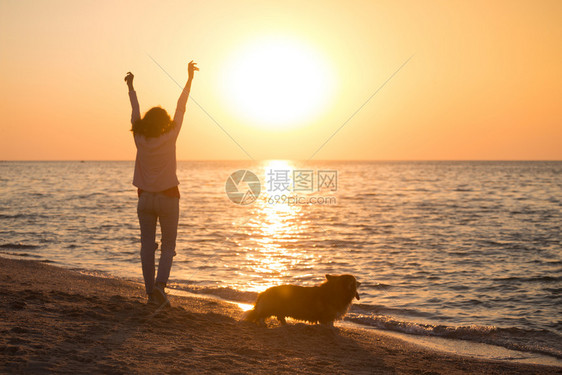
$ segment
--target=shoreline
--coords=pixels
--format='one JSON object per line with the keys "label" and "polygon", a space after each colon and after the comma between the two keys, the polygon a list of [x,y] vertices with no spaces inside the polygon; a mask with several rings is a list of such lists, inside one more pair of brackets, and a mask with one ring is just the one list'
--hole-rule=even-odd
{"label": "shoreline", "polygon": [[173,307],[154,314],[154,309],[146,306],[143,287],[130,281],[86,275],[38,261],[0,257],[0,332],[0,373],[49,373],[53,372],[106,373],[259,373],[346,373],[461,374],[478,373],[501,374],[561,374],[562,369],[558,367],[477,359],[440,352],[372,331],[340,325],[334,329],[298,323],[281,326],[271,322],[268,329],[238,321],[243,311],[234,304],[197,296],[169,296]]}
{"label": "shoreline", "polygon": [[[379,335],[392,337],[435,351],[484,360],[494,360],[515,363],[532,364],[562,367],[562,359],[548,352],[531,348],[524,350],[496,343],[469,339],[444,337],[437,335],[420,335],[402,330],[389,329],[356,322],[352,314],[348,314],[344,320],[335,322],[336,326],[345,326],[363,330],[375,331]],[[206,286],[195,288],[183,286],[179,283],[173,282],[167,288],[169,294],[175,296],[184,296],[199,299],[203,298],[235,305],[243,311],[250,309],[257,295],[249,296],[254,292],[237,292],[245,294],[241,296],[223,292],[224,290],[235,291],[228,288],[210,289]],[[5,257],[9,259],[35,261],[78,272],[82,275],[113,279],[129,282],[142,287],[143,285],[142,279],[131,277],[125,277],[98,270],[91,270],[79,267],[70,267],[66,265],[26,253],[22,254],[1,251],[0,257]],[[294,323],[293,319],[287,318]]]}
{"label": "shoreline", "polygon": [[[484,360],[491,360],[515,363],[535,364],[539,365],[554,366],[562,368],[562,360],[550,355],[537,352],[517,350],[498,345],[469,340],[445,338],[438,336],[431,336],[411,334],[398,331],[387,330],[346,320],[335,321],[335,327],[346,327],[358,330],[375,332],[377,335],[391,337],[397,339],[428,349],[444,354],[446,353],[458,355],[462,357],[472,358]],[[179,289],[174,289],[168,288],[168,295],[181,296],[196,298],[203,298],[223,302],[237,306],[244,312],[252,308],[253,304],[231,300],[212,294],[192,292]],[[289,323],[301,323],[290,318],[286,318]]]}

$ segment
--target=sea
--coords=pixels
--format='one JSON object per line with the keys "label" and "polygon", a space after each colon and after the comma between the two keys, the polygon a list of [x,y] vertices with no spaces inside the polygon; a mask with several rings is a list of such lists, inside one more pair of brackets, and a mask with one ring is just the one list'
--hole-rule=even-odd
{"label": "sea", "polygon": [[[360,301],[355,300],[345,320],[363,327],[416,336],[445,338],[493,345],[528,353],[536,353],[562,359],[562,161],[287,161],[178,161],[181,198],[177,248],[169,285],[170,289],[216,296],[233,302],[252,303],[259,292],[278,284],[314,285],[323,282],[326,274],[353,274],[360,282]],[[142,282],[136,188],[132,184],[134,161],[4,161],[0,163],[0,255],[47,262],[88,273]]]}

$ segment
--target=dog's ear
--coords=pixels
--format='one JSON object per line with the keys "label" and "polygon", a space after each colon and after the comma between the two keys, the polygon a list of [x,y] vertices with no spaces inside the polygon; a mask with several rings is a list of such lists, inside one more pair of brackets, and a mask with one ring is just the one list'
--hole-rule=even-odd
{"label": "dog's ear", "polygon": [[[355,296],[357,300],[360,300],[360,297],[358,293],[357,288],[356,291]],[[356,288],[360,286],[361,284],[360,282],[356,281]]]}
{"label": "dog's ear", "polygon": [[334,279],[335,277],[333,275],[327,274],[325,276],[328,281],[330,281]]}

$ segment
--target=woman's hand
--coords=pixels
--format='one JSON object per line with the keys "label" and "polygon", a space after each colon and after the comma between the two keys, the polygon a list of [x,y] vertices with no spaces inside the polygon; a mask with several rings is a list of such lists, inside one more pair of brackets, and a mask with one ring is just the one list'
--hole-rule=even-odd
{"label": "woman's hand", "polygon": [[195,70],[196,71],[199,71],[199,68],[195,65],[198,63],[194,63],[193,60],[188,64],[188,76],[190,80],[193,79]]}
{"label": "woman's hand", "polygon": [[128,72],[124,79],[124,80],[127,84],[130,90],[133,90],[133,83],[134,75],[130,72]]}

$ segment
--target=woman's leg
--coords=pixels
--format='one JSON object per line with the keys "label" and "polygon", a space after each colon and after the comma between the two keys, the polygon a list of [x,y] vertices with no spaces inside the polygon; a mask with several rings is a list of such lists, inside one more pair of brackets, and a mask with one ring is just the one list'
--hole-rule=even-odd
{"label": "woman's leg", "polygon": [[155,252],[158,246],[155,241],[157,218],[156,212],[154,210],[154,201],[155,195],[150,193],[143,192],[139,198],[137,211],[139,220],[141,235],[141,258],[142,268],[145,285],[146,293],[150,294],[154,286],[155,264]]}
{"label": "woman's leg", "polygon": [[156,280],[156,282],[166,284],[168,280],[172,266],[173,258],[176,254],[175,249],[176,245],[177,231],[179,219],[179,198],[166,196],[161,194],[157,196],[158,202],[158,215],[162,234],[161,241],[161,253]]}

